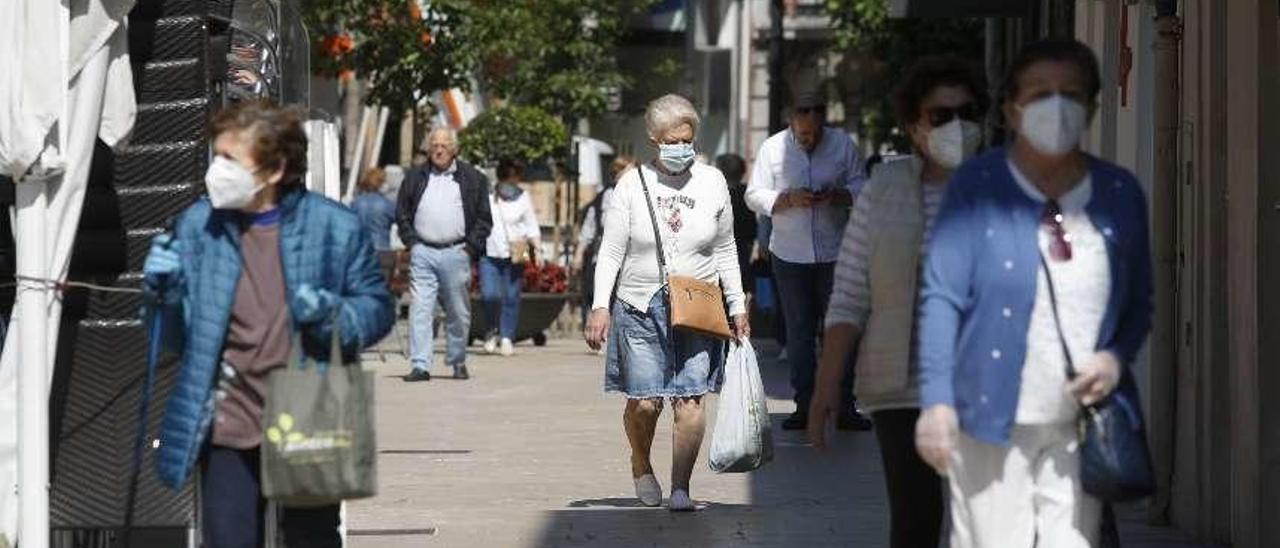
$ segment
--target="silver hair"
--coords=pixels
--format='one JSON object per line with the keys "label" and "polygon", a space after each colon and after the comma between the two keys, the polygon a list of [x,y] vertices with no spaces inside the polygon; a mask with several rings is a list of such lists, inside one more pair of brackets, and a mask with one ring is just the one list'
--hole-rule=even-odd
{"label": "silver hair", "polygon": [[696,134],[700,120],[698,113],[691,102],[684,97],[676,94],[668,94],[650,102],[645,113],[645,125],[649,137],[657,139],[667,132],[684,124],[689,124]]}
{"label": "silver hair", "polygon": [[431,138],[438,134],[446,134],[452,144],[452,151],[457,152],[459,148],[457,133],[454,129],[446,126],[436,126],[431,129],[427,135],[425,142],[423,142],[420,148],[421,150],[426,151],[429,149]]}

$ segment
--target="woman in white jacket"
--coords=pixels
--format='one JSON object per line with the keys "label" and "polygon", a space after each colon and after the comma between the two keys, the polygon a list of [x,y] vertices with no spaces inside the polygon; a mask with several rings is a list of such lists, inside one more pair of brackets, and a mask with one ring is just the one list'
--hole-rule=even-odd
{"label": "woman in white jacket", "polygon": [[540,240],[540,230],[531,199],[517,184],[523,176],[522,166],[511,162],[501,162],[497,170],[498,182],[490,196],[490,208],[493,218],[493,228],[486,242],[486,255],[481,258],[479,266],[482,300],[489,333],[484,346],[486,352],[512,356],[519,315],[524,268],[527,262],[537,263],[537,251]]}
{"label": "woman in white jacket", "polygon": [[718,387],[726,345],[713,337],[670,329],[667,281],[661,277],[651,206],[656,219],[669,272],[721,283],[737,338],[750,336],[733,234],[733,210],[724,177],[716,168],[695,162],[694,140],[699,118],[690,101],[670,94],[651,102],[645,114],[646,129],[659,158],[624,173],[605,207],[603,240],[595,273],[595,294],[584,338],[594,350],[607,343],[605,391],[623,393],[628,397],[623,419],[631,448],[632,473],[638,499],[647,506],[659,506],[663,495],[650,462],[650,449],[664,398],[671,398],[675,416],[670,511],[690,511],[696,508],[689,494],[689,482],[705,428],[702,396]]}

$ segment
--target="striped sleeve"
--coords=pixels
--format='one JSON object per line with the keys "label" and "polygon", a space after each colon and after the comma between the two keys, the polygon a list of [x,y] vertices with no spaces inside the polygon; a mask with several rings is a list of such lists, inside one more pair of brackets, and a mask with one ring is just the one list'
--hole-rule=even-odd
{"label": "striped sleeve", "polygon": [[858,199],[844,233],[834,276],[833,291],[829,302],[825,325],[828,327],[839,324],[851,324],[863,329],[870,312],[869,257],[870,253],[869,244],[868,218],[873,208],[869,194],[864,193]]}

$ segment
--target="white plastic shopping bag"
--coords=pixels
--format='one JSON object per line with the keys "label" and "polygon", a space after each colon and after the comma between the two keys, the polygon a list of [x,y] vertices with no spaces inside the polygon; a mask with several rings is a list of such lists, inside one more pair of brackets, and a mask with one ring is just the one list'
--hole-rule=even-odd
{"label": "white plastic shopping bag", "polygon": [[710,468],[716,472],[747,472],[757,469],[772,460],[773,454],[772,430],[766,397],[758,366],[756,352],[748,340],[731,342],[724,373],[724,382],[719,395],[717,415],[712,436],[709,459]]}

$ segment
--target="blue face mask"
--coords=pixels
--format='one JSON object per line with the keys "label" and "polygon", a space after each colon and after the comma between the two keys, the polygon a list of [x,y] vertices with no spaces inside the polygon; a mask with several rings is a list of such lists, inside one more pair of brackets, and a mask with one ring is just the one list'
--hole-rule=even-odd
{"label": "blue face mask", "polygon": [[683,172],[689,168],[694,160],[696,153],[692,143],[677,143],[675,144],[659,144],[659,160],[666,169],[674,173],[679,173]]}

